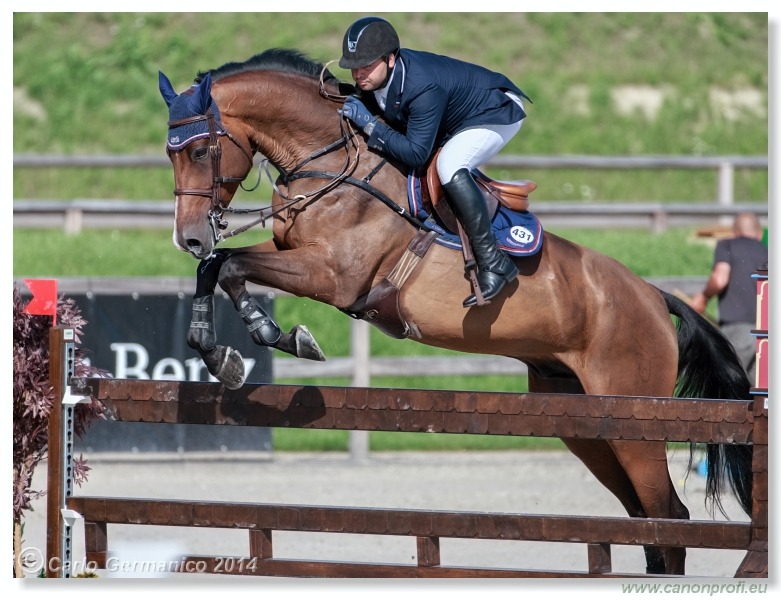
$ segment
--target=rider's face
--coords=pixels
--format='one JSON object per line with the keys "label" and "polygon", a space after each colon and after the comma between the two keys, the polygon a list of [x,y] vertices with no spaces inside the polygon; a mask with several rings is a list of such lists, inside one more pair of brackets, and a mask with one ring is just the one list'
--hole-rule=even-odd
{"label": "rider's face", "polygon": [[350,70],[358,88],[365,91],[373,91],[379,89],[385,81],[389,69],[392,69],[395,64],[395,55],[390,55],[386,64],[384,57],[380,58],[366,66]]}

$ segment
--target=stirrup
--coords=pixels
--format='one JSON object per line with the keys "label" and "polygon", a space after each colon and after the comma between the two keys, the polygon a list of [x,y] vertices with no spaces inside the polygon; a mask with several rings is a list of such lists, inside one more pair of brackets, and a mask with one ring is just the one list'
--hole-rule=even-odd
{"label": "stirrup", "polygon": [[[464,308],[476,305],[479,306],[490,304],[490,300],[485,299],[482,293],[477,276],[477,264],[475,258],[470,259],[465,261],[464,269],[466,278],[470,281],[473,293],[464,300],[463,304]],[[469,301],[474,297],[474,302]]]}
{"label": "stirrup", "polygon": [[490,295],[485,295],[477,277],[472,270],[471,278],[474,293],[466,298],[463,303],[464,308],[470,308],[474,306],[482,306],[490,303],[491,299],[499,295],[506,285],[511,282],[519,275],[519,271],[513,262],[511,271],[505,274],[500,274],[493,271],[487,271],[485,272],[495,277],[499,284]]}

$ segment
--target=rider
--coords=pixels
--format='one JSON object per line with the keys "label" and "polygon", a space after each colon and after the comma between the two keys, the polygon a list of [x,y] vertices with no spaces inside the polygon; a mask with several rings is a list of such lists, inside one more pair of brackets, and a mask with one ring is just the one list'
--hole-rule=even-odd
{"label": "rider", "polygon": [[[525,116],[522,99],[530,99],[505,76],[482,67],[445,56],[400,47],[399,37],[391,24],[382,18],[370,16],[356,20],[348,29],[343,40],[343,54],[338,66],[350,70],[360,92],[359,96],[349,96],[339,112],[362,128],[368,136],[368,147],[382,152],[414,169],[426,164],[439,146],[443,146],[437,160],[437,170],[445,192],[471,242],[478,267],[477,281],[486,301],[494,297],[519,274],[517,268],[507,255],[497,247],[486,204],[471,172],[497,154],[520,129]],[[473,293],[462,304],[469,308],[477,303]]]}

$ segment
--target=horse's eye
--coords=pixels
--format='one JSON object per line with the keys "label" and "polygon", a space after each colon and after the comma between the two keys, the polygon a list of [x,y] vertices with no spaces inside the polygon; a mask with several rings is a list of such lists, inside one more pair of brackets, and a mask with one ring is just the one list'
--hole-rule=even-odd
{"label": "horse's eye", "polygon": [[208,153],[208,148],[204,147],[201,147],[194,150],[192,155],[194,160],[201,160],[207,157]]}

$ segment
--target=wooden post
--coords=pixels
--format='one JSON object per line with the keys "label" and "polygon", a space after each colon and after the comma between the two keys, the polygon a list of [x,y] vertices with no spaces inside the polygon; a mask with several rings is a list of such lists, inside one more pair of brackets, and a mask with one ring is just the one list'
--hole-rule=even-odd
{"label": "wooden post", "polygon": [[88,398],[70,396],[69,385],[75,369],[75,333],[73,327],[57,326],[50,329],[49,346],[49,382],[53,390],[53,402],[49,417],[47,452],[47,542],[46,577],[70,578],[73,560],[72,551],[72,521],[79,516],[66,511],[66,499],[73,495],[74,476],[73,469],[75,404]]}
{"label": "wooden post", "polygon": [[589,543],[587,545],[589,574],[604,574],[611,573],[612,569],[612,563],[611,548],[610,544],[602,543]]}
{"label": "wooden post", "polygon": [[53,390],[54,399],[49,416],[47,462],[47,531],[46,578],[62,576],[61,566],[64,560],[62,544],[63,526],[61,511],[65,506],[65,494],[63,485],[62,444],[62,398],[64,391],[66,377],[64,327],[58,326],[50,329],[49,346],[49,382]]}
{"label": "wooden post", "polygon": [[768,513],[768,490],[769,480],[768,463],[769,459],[768,444],[769,357],[768,353],[769,329],[769,288],[768,271],[762,268],[753,276],[757,281],[757,314],[756,329],[751,332],[756,338],[757,349],[756,370],[753,409],[752,501],[751,526],[751,537],[749,549],[736,573],[735,577],[768,577],[768,544],[769,536]]}
{"label": "wooden post", "polygon": [[89,564],[98,569],[105,569],[107,564],[108,554],[108,547],[107,524],[104,522],[100,523],[92,522],[84,522],[86,558]]}
{"label": "wooden post", "polygon": [[[718,172],[717,199],[719,208],[730,208],[734,203],[734,166],[730,161],[725,161],[719,164]],[[731,225],[733,218],[728,215],[722,215],[719,221],[721,225],[726,226]]]}
{"label": "wooden post", "polygon": [[439,537],[417,537],[417,554],[418,566],[427,567],[439,566],[441,564],[440,551],[440,541]]}
{"label": "wooden post", "polygon": [[250,557],[256,557],[262,559],[269,559],[273,558],[272,530],[268,529],[253,529],[249,531],[250,539]]}

